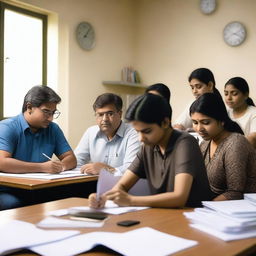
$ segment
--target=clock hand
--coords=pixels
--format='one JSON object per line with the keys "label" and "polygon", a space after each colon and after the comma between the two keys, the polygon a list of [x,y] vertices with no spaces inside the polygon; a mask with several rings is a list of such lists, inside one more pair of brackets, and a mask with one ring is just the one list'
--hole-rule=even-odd
{"label": "clock hand", "polygon": [[86,38],[90,30],[90,28],[84,36],[84,38]]}

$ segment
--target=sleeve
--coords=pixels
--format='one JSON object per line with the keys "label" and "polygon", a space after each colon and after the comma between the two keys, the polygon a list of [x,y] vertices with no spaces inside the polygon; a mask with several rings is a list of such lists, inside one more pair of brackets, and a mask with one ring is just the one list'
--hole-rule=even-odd
{"label": "sleeve", "polygon": [[249,156],[248,143],[246,139],[242,136],[237,137],[239,138],[234,138],[225,151],[224,160],[224,165],[226,177],[226,191],[222,195],[229,200],[243,199],[243,192],[245,188],[247,176],[247,161]]}
{"label": "sleeve", "polygon": [[116,167],[115,166],[116,171],[116,175],[123,175],[135,158],[137,154],[141,144],[138,139],[138,135],[136,131],[133,129],[131,129],[127,134],[127,140],[126,138],[127,143],[126,145],[125,154],[123,162],[123,165]]}
{"label": "sleeve", "polygon": [[183,112],[179,115],[177,119],[175,120],[174,125],[177,124],[183,125],[186,129],[192,127],[192,123],[191,119],[189,115],[189,109],[191,104],[187,105]]}
{"label": "sleeve", "polygon": [[256,111],[255,113],[252,117],[250,123],[249,129],[249,133],[251,133],[256,132]]}
{"label": "sleeve", "polygon": [[182,173],[187,173],[192,174],[193,178],[202,172],[206,172],[205,169],[201,151],[200,150],[199,146],[196,140],[193,136],[189,135],[185,137],[180,139],[179,143],[175,146],[179,148],[175,152],[174,160],[175,158],[175,174]]}
{"label": "sleeve", "polygon": [[75,154],[77,159],[77,166],[81,166],[89,162],[90,162],[90,152],[89,143],[90,133],[88,128],[83,135],[77,146],[74,151]]}
{"label": "sleeve", "polygon": [[63,133],[63,132],[57,124],[55,124],[55,127],[53,136],[55,136],[55,148],[54,153],[57,157],[58,156],[62,154],[71,150],[72,150]]}
{"label": "sleeve", "polygon": [[17,138],[15,130],[13,127],[2,123],[1,125],[0,123],[0,150],[6,151],[12,154],[14,152],[17,145]]}
{"label": "sleeve", "polygon": [[131,171],[136,175],[141,178],[146,178],[145,172],[144,169],[143,155],[144,149],[144,144],[140,149],[136,156],[136,157],[129,167],[127,168]]}

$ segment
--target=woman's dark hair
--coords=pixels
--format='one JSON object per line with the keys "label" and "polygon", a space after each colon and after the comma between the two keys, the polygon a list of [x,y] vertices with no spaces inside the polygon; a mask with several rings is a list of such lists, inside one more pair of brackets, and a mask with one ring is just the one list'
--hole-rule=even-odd
{"label": "woman's dark hair", "polygon": [[115,94],[111,93],[106,93],[99,95],[96,99],[93,105],[93,108],[95,112],[97,108],[102,108],[107,105],[112,104],[116,106],[117,111],[121,111],[122,109],[123,103],[121,97]]}
{"label": "woman's dark hair", "polygon": [[139,121],[152,124],[155,123],[161,126],[162,122],[167,118],[171,118],[172,114],[172,110],[170,104],[162,97],[158,95],[150,94],[145,94],[141,96],[140,96],[132,102],[128,108],[124,118],[128,121]]}
{"label": "woman's dark hair", "polygon": [[222,97],[220,93],[216,88],[215,85],[216,85],[214,76],[211,70],[210,70],[206,68],[200,68],[193,70],[189,77],[188,80],[190,83],[192,79],[196,79],[202,82],[207,85],[211,82],[213,83],[213,93],[219,96],[220,97]]}
{"label": "woman's dark hair", "polygon": [[228,115],[225,105],[222,99],[218,96],[212,93],[206,93],[202,95],[198,98],[198,99],[194,101],[190,107],[190,117],[193,113],[197,112],[210,117],[216,120],[224,123],[224,129],[231,132],[235,132],[237,133],[244,134],[242,130],[238,124],[236,122],[232,121]]}
{"label": "woman's dark hair", "polygon": [[248,98],[246,100],[247,105],[255,106],[255,105],[253,101],[249,96],[249,86],[247,82],[244,78],[240,77],[233,77],[226,82],[225,87],[225,89],[227,85],[232,85],[237,89],[244,94],[248,94]]}
{"label": "woman's dark hair", "polygon": [[151,91],[156,91],[169,102],[170,100],[171,94],[170,90],[165,84],[161,83],[158,83],[148,86],[146,90],[144,91],[147,93],[149,93]]}
{"label": "woman's dark hair", "polygon": [[61,102],[61,98],[56,94],[54,90],[47,86],[43,85],[38,85],[40,86],[35,86],[30,89],[25,96],[22,108],[22,112],[24,113],[27,109],[27,105],[29,102],[32,106],[33,107],[40,107],[42,104],[47,103],[54,103],[58,104]]}

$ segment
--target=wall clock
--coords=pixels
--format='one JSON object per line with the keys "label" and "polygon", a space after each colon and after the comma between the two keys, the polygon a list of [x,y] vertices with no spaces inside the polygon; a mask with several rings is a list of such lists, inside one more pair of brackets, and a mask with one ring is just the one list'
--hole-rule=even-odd
{"label": "wall clock", "polygon": [[223,31],[223,36],[224,40],[228,45],[233,46],[237,46],[243,43],[246,37],[246,30],[245,26],[241,23],[236,21],[232,22],[231,22],[226,25]]}
{"label": "wall clock", "polygon": [[200,0],[200,8],[201,12],[205,14],[209,14],[213,12],[214,12],[214,11],[216,8],[216,0]]}
{"label": "wall clock", "polygon": [[95,32],[93,27],[90,23],[86,22],[82,22],[80,23],[79,23],[76,29],[76,38],[78,43],[81,48],[87,50],[91,50],[95,45]]}

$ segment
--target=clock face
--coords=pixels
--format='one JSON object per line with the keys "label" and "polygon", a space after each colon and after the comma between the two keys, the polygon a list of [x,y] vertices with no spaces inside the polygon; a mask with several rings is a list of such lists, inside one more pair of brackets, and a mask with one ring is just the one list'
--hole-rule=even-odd
{"label": "clock face", "polygon": [[82,22],[77,26],[76,33],[76,38],[81,48],[87,50],[91,50],[95,45],[95,32],[91,24],[87,22]]}
{"label": "clock face", "polygon": [[246,37],[246,30],[244,26],[239,22],[231,22],[225,26],[223,33],[224,40],[228,45],[233,46],[237,46],[241,44],[242,44]]}
{"label": "clock face", "polygon": [[216,0],[200,0],[200,8],[202,12],[202,13],[206,14],[210,14],[211,13],[216,9]]}

